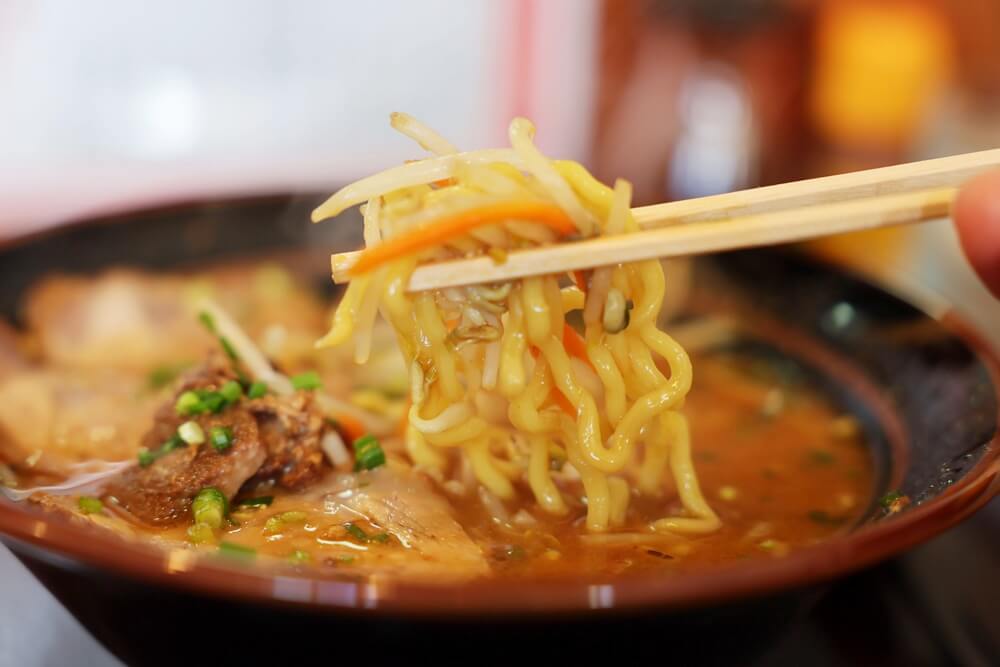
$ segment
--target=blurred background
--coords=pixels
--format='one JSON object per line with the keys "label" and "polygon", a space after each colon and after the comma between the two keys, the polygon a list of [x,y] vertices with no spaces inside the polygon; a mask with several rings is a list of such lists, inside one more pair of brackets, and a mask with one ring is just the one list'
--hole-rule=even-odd
{"label": "blurred background", "polygon": [[[0,7],[0,237],[90,214],[203,194],[292,189],[332,190],[339,183],[415,155],[405,141],[387,129],[387,113],[404,109],[440,129],[462,147],[502,144],[509,117],[522,113],[537,121],[541,146],[553,155],[581,159],[605,180],[623,175],[635,184],[638,204],[688,197],[1000,145],[1000,0],[488,0],[356,3],[303,0],[293,3],[247,0],[77,3],[66,0],[6,0]],[[959,305],[991,329],[1000,323],[999,311],[964,266],[947,224],[827,240],[813,248],[879,271],[886,280],[920,287]]]}

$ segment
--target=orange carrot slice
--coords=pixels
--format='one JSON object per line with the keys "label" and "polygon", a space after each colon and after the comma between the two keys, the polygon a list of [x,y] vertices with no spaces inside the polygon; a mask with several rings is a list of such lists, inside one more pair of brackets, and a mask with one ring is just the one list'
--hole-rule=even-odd
{"label": "orange carrot slice", "polygon": [[[568,355],[579,358],[593,368],[587,353],[585,341],[581,335],[567,323],[564,323],[563,338],[563,345]],[[537,359],[542,351],[537,347],[533,345],[528,348],[533,357]]]}
{"label": "orange carrot slice", "polygon": [[575,231],[575,225],[566,213],[556,205],[544,202],[523,201],[492,204],[466,210],[439,218],[429,223],[403,233],[381,244],[364,250],[349,272],[353,276],[362,275],[389,261],[429,248],[437,246],[479,227],[507,220],[521,220],[545,225],[565,236]]}
{"label": "orange carrot slice", "polygon": [[563,345],[568,354],[578,358],[590,365],[590,361],[587,352],[585,341],[581,335],[567,323],[564,323],[563,338]]}
{"label": "orange carrot slice", "polygon": [[345,414],[336,414],[334,417],[341,431],[346,437],[348,446],[366,434],[367,430],[361,422],[352,416]]}

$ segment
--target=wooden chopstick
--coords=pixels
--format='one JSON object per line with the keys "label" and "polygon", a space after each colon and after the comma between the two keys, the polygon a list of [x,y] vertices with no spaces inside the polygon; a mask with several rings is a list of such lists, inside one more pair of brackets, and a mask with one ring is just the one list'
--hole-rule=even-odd
{"label": "wooden chopstick", "polygon": [[[827,235],[942,218],[947,216],[959,185],[976,174],[1000,166],[1000,149],[875,169],[632,209],[644,231],[620,236],[597,238],[512,252],[501,265],[487,256],[422,265],[414,271],[408,287],[412,291],[509,280],[531,275],[556,273],[660,257],[669,257],[798,241]],[[335,254],[330,259],[335,283],[350,280],[348,273],[359,252]]]}
{"label": "wooden chopstick", "polygon": [[991,169],[1000,168],[1000,148],[798,181],[691,199],[652,205],[633,209],[633,214],[641,227],[646,228],[681,223],[721,220],[801,207],[944,187],[956,187],[978,174]]}

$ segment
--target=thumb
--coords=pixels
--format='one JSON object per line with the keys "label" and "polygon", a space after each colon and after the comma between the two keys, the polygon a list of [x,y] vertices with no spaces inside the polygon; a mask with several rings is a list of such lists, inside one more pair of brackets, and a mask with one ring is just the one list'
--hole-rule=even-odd
{"label": "thumb", "polygon": [[961,190],[956,200],[953,210],[953,217],[963,251],[980,278],[995,295],[1000,297],[1000,171],[980,175],[965,185]]}

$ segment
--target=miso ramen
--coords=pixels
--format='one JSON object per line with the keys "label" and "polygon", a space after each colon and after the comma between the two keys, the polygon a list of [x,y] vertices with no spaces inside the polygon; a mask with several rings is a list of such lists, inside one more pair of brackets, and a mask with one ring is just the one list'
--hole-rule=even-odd
{"label": "miso ramen", "polygon": [[[0,479],[7,495],[132,539],[309,571],[442,579],[657,571],[670,572],[746,558],[775,558],[849,528],[865,514],[873,491],[872,467],[862,426],[784,361],[778,365],[707,339],[703,327],[671,324],[684,294],[684,264],[652,261],[420,293],[407,291],[411,274],[426,262],[483,254],[502,264],[508,253],[541,245],[634,230],[628,183],[604,187],[576,163],[548,160],[533,145],[534,127],[522,118],[511,123],[511,148],[460,153],[448,141],[406,115],[394,115],[392,124],[435,155],[356,182],[338,192],[313,215],[319,220],[363,201],[365,249],[348,269],[352,282],[339,301],[325,302],[282,265],[222,266],[191,274],[155,274],[121,268],[90,276],[53,276],[36,285],[25,301],[23,330],[0,329]],[[727,340],[740,338],[738,323],[724,322]]]}

